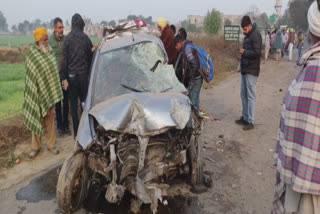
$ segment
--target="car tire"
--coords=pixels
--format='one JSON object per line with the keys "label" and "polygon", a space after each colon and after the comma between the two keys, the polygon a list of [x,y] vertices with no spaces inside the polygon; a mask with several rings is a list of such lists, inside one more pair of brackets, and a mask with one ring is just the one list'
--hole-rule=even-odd
{"label": "car tire", "polygon": [[56,192],[57,200],[59,207],[62,212],[67,214],[71,213],[80,208],[81,205],[86,196],[87,186],[87,180],[86,175],[83,169],[84,153],[80,152],[75,154],[74,154],[65,160],[59,175]]}
{"label": "car tire", "polygon": [[203,170],[202,163],[202,159],[199,151],[200,147],[198,139],[193,135],[192,134],[190,141],[189,153],[191,165],[191,174],[190,183],[193,185],[202,184],[203,180],[203,174],[202,176]]}

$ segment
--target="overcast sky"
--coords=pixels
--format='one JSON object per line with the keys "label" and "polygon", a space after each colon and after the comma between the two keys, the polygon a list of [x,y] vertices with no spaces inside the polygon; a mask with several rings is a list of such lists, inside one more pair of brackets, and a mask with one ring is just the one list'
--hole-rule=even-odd
{"label": "overcast sky", "polygon": [[[225,14],[232,15],[241,15],[247,11],[252,5],[256,5],[262,11],[266,11],[270,16],[274,11],[275,0],[0,0],[0,9],[4,14],[10,26],[26,20],[32,21],[38,18],[44,21],[48,21],[57,16],[61,17],[64,21],[67,19],[71,20],[72,15],[77,12],[88,17],[91,17],[94,22],[99,22],[103,20],[109,21],[113,19],[125,18],[129,14],[152,16],[154,21],[159,17],[165,17],[172,23],[173,23],[186,19],[186,15],[205,15],[207,11],[214,8]],[[288,0],[283,0],[284,9],[287,5]]]}

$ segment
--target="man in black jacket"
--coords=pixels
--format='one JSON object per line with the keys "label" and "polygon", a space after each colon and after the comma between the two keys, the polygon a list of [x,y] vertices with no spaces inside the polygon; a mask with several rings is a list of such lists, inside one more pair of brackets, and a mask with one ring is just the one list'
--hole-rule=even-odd
{"label": "man in black jacket", "polygon": [[199,112],[200,109],[200,93],[203,82],[203,79],[199,71],[200,69],[200,63],[197,51],[193,46],[191,41],[185,40],[184,35],[178,34],[174,40],[175,46],[178,53],[178,57],[175,63],[175,68],[176,74],[180,82],[184,84],[188,91],[190,99],[194,107],[196,107]]}
{"label": "man in black jacket", "polygon": [[258,31],[252,24],[251,20],[249,16],[244,16],[241,22],[241,26],[245,35],[243,46],[243,49],[240,49],[239,53],[241,54],[241,88],[242,110],[242,117],[238,120],[235,121],[237,124],[244,125],[243,129],[246,130],[254,129],[254,122],[256,102],[256,82],[259,75],[260,69],[260,62],[262,43],[262,39],[261,35]]}
{"label": "man in black jacket", "polygon": [[73,127],[74,135],[76,138],[79,123],[78,108],[78,100],[79,98],[81,103],[85,101],[87,94],[89,79],[89,72],[91,64],[92,58],[92,48],[93,46],[91,41],[87,35],[83,32],[85,24],[81,16],[76,13],[72,18],[72,30],[69,34],[65,39],[63,49],[63,75],[65,80],[63,83],[65,88],[69,87],[70,103],[73,123]]}

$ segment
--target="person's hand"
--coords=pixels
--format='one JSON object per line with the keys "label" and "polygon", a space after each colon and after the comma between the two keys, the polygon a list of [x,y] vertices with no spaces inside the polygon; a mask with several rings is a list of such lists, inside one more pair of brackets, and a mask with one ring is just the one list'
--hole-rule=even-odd
{"label": "person's hand", "polygon": [[240,49],[239,52],[242,56],[243,55],[245,51],[244,49]]}
{"label": "person's hand", "polygon": [[67,90],[69,85],[67,80],[63,80],[63,84],[61,85],[63,85],[63,89],[66,91]]}

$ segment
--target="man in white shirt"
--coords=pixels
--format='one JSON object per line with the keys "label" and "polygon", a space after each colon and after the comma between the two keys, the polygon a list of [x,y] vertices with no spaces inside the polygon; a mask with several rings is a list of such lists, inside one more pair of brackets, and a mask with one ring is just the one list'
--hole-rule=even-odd
{"label": "man in white shirt", "polygon": [[288,36],[285,29],[282,30],[282,36],[281,34],[282,39],[282,43],[281,56],[283,58],[285,54],[285,50],[287,41],[288,40]]}

